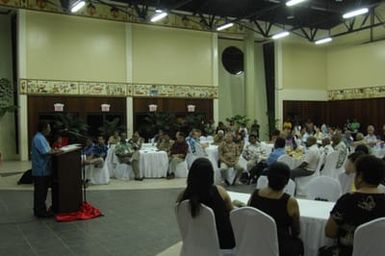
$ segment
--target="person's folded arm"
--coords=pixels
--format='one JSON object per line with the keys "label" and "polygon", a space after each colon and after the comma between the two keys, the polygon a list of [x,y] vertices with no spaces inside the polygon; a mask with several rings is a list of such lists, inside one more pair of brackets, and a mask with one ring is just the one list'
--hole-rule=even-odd
{"label": "person's folded arm", "polygon": [[292,235],[296,237],[299,236],[300,232],[300,215],[299,208],[297,200],[293,197],[290,197],[288,201],[287,207],[288,213],[292,220],[291,231]]}

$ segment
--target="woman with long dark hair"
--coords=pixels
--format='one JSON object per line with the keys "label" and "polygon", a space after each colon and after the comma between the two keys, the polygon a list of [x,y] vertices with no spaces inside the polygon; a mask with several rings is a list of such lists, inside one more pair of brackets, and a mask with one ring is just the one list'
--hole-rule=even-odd
{"label": "woman with long dark hair", "polygon": [[223,187],[214,185],[214,171],[211,162],[205,158],[198,158],[193,163],[189,171],[187,182],[187,188],[182,192],[177,201],[181,202],[185,200],[190,200],[191,216],[194,218],[198,216],[200,212],[201,204],[205,205],[212,209],[214,213],[218,235],[219,243],[221,249],[231,249],[235,247],[235,241],[229,217],[229,213],[233,208],[230,197]]}

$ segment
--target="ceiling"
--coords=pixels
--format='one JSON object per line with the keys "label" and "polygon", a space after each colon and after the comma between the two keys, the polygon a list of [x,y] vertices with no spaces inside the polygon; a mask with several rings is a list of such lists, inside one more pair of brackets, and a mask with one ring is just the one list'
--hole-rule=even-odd
{"label": "ceiling", "polygon": [[316,29],[331,29],[343,22],[342,14],[350,10],[360,7],[375,7],[383,1],[379,0],[307,0],[307,1],[292,7],[285,6],[286,0],[114,0],[114,1],[128,4],[132,6],[148,6],[163,9],[170,11],[184,11],[196,15],[207,15],[218,18],[228,18],[233,21],[242,21],[246,20],[253,21],[265,21],[277,25],[288,25],[292,27],[298,27]]}

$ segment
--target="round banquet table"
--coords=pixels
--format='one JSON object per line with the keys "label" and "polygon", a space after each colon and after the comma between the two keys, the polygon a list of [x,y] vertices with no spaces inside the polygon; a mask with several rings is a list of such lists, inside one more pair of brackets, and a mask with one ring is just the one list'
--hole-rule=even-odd
{"label": "round banquet table", "polygon": [[165,177],[167,176],[168,166],[168,156],[166,152],[164,151],[159,151],[158,152],[156,148],[144,148],[139,151],[140,153],[140,157],[139,166],[141,174],[146,178],[158,178]]}
{"label": "round banquet table", "polygon": [[[305,252],[305,256],[317,256],[319,248],[325,245],[333,245],[333,240],[325,236],[325,227],[331,211],[335,203],[333,202],[327,202],[311,200],[301,199],[297,199],[299,205],[300,215],[300,221],[301,231],[300,236],[304,244]],[[237,200],[247,204],[251,194],[244,193],[232,192],[228,191],[229,194],[232,200]]]}

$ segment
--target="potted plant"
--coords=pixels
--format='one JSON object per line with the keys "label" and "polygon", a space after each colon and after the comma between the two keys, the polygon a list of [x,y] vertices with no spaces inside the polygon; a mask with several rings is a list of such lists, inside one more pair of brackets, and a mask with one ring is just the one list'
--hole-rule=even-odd
{"label": "potted plant", "polygon": [[78,141],[79,138],[85,138],[85,135],[87,135],[88,125],[80,118],[70,113],[64,112],[65,113],[60,113],[57,115],[53,125],[54,130],[63,132],[63,133],[67,134],[70,143],[74,143]]}
{"label": "potted plant", "polygon": [[11,112],[16,111],[18,107],[17,106],[12,104],[12,102],[13,90],[10,81],[7,79],[4,78],[0,79],[0,120],[2,119],[7,112]]}
{"label": "potted plant", "polygon": [[126,129],[126,127],[125,126],[120,124],[120,120],[117,116],[117,118],[115,118],[111,121],[105,120],[103,124],[103,126],[98,128],[99,132],[108,137],[112,135],[116,131],[125,131]]}

